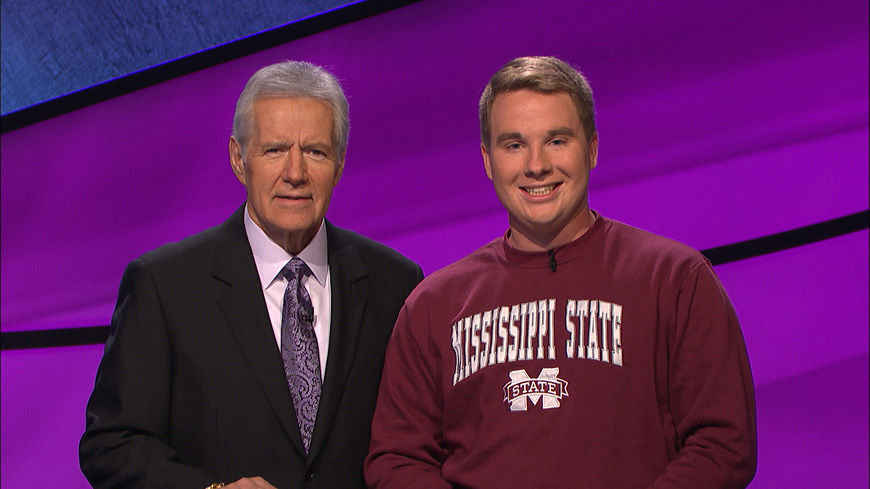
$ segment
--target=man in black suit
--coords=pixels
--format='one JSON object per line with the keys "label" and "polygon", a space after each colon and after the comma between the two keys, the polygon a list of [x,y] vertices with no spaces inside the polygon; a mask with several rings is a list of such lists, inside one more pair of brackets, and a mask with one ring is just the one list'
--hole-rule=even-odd
{"label": "man in black suit", "polygon": [[[362,471],[386,345],[398,312],[408,294],[422,278],[421,268],[395,251],[352,232],[335,227],[324,218],[333,191],[342,173],[348,133],[347,101],[336,79],[324,70],[308,63],[290,61],[262,68],[248,82],[237,103],[229,149],[233,172],[246,188],[248,201],[221,225],[146,254],[129,264],[122,280],[110,335],[87,409],[87,427],[80,445],[81,469],[95,488],[365,488]],[[297,382],[303,377],[313,391],[304,391]],[[297,258],[305,263],[288,272]]]}

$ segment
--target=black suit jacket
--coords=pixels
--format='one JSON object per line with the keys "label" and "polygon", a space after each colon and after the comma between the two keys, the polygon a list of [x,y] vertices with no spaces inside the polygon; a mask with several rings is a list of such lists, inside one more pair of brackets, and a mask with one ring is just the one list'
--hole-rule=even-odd
{"label": "black suit jacket", "polygon": [[179,488],[202,489],[215,482],[232,482],[241,477],[261,476],[278,488],[365,488],[361,467],[369,447],[370,425],[381,375],[384,354],[397,314],[407,295],[422,278],[421,267],[385,246],[327,223],[328,250],[332,292],[331,334],[321,400],[309,454],[305,455],[290,396],[243,221],[243,205],[222,225],[148,253],[129,264],[122,280],[110,335],[87,409],[87,427],[80,444],[81,469],[95,488]]}

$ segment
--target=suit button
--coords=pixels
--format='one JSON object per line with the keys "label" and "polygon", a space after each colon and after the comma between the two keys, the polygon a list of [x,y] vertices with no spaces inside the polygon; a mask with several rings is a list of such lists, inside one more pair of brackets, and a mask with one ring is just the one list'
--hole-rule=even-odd
{"label": "suit button", "polygon": [[306,481],[310,481],[314,478],[315,474],[315,472],[312,468],[312,470],[310,470],[306,473],[305,478]]}

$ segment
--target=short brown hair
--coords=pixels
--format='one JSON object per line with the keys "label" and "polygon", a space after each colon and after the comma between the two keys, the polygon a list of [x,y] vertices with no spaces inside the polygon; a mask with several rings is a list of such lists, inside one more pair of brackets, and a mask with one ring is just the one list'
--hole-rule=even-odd
{"label": "short brown hair", "polygon": [[550,56],[545,57],[521,57],[510,61],[494,74],[485,88],[479,102],[479,115],[481,131],[481,142],[490,150],[490,120],[493,102],[498,94],[526,89],[544,93],[552,93],[563,92],[568,94],[573,101],[583,126],[587,141],[596,133],[593,95],[590,85],[582,73],[560,59]]}

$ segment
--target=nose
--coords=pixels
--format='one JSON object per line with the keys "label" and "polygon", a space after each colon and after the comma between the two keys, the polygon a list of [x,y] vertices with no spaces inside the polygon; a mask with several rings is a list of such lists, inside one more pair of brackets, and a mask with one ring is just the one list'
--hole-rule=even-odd
{"label": "nose", "polygon": [[282,174],[282,179],[286,182],[295,186],[303,184],[307,181],[306,162],[302,152],[298,145],[295,145],[287,151],[287,155],[284,162],[284,166]]}
{"label": "nose", "polygon": [[548,175],[552,172],[552,165],[544,147],[530,148],[524,167],[524,172],[527,177],[538,178]]}

